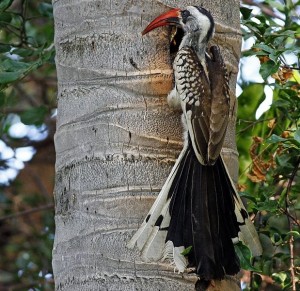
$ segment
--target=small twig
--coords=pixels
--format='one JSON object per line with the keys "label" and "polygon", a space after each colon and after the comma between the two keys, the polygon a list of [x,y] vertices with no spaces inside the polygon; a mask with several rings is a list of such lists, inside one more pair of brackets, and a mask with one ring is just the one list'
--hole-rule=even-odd
{"label": "small twig", "polygon": [[20,35],[20,39],[22,44],[27,44],[27,40],[26,27],[25,28],[26,22],[26,16],[27,4],[27,0],[23,0],[22,3],[21,7],[21,11],[20,16],[22,20],[21,25]]}
{"label": "small twig", "polygon": [[280,67],[293,70],[300,70],[300,67],[295,67],[287,65],[280,65]]}
{"label": "small twig", "polygon": [[237,132],[237,135],[247,130],[257,124],[260,123],[272,120],[273,119],[275,118],[269,118],[267,119],[252,121],[243,120],[243,122],[247,123],[251,123],[249,125]]}
{"label": "small twig", "polygon": [[26,99],[30,105],[35,107],[36,106],[40,106],[40,104],[31,94],[27,94],[26,90],[24,90],[24,88],[19,83],[15,83],[13,86],[18,92],[22,98]]}
{"label": "small twig", "polygon": [[249,283],[249,287],[251,291],[253,289],[254,281],[254,272],[252,271],[250,271],[249,281],[250,279]]}
{"label": "small twig", "polygon": [[30,168],[29,167],[26,169],[28,173],[31,177],[34,182],[39,190],[40,193],[44,195],[43,196],[47,198],[51,197],[51,195],[48,191],[46,187],[40,178],[40,176],[34,171]]}
{"label": "small twig", "polygon": [[280,15],[278,15],[273,11],[273,9],[267,6],[260,3],[255,2],[252,0],[243,0],[242,2],[247,5],[256,6],[260,8],[263,13],[271,17],[273,17],[281,20],[284,21],[284,17],[283,19]]}
{"label": "small twig", "polygon": [[289,240],[290,252],[290,268],[292,284],[292,290],[295,291],[296,291],[296,280],[295,273],[294,256],[294,244],[293,246],[294,239],[293,235],[291,235]]}
{"label": "small twig", "polygon": [[[248,166],[245,168],[243,172],[241,172],[239,176],[242,177],[242,175],[244,175],[247,171],[247,169],[248,171],[253,164],[254,166],[253,159],[252,162],[250,162]],[[266,148],[262,150],[261,151],[260,153],[256,155],[256,159],[262,156],[265,151],[272,145],[270,143],[267,147],[266,145]]]}
{"label": "small twig", "polygon": [[0,217],[0,221],[8,220],[9,219],[13,219],[18,217],[23,216],[37,212],[42,211],[49,209],[53,209],[54,208],[54,204],[52,203],[44,205],[43,205],[32,209],[23,211],[8,215]]}
{"label": "small twig", "polygon": [[[7,30],[11,33],[15,35],[19,38],[20,38],[20,35],[16,32],[7,26],[6,27],[5,29]],[[17,46],[21,46],[21,44],[17,44],[19,45],[15,45]]]}
{"label": "small twig", "polygon": [[287,216],[292,220],[293,220],[293,221],[296,226],[300,227],[300,223],[298,222],[297,218],[296,218],[289,213],[286,209],[280,208],[279,211],[280,211]]}
{"label": "small twig", "polygon": [[[291,190],[292,184],[295,177],[298,171],[300,163],[300,157],[299,157],[294,168],[290,178],[288,182],[286,193],[285,201],[286,211],[289,215],[287,215],[288,222],[290,231],[293,231],[293,225],[289,209],[289,199],[288,197]],[[290,256],[290,269],[292,284],[292,291],[296,291],[296,278],[295,274],[294,255],[294,247],[293,243],[294,241],[294,237],[295,236],[291,235],[289,240]]]}
{"label": "small twig", "polygon": [[9,114],[11,113],[18,114],[22,113],[26,110],[22,108],[18,108],[6,107],[4,106],[2,110],[0,112],[4,114]]}

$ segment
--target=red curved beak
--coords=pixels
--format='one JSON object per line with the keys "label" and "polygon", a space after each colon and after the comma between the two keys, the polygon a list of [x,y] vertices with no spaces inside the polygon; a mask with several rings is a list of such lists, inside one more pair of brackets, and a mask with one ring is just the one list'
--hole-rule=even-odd
{"label": "red curved beak", "polygon": [[144,35],[154,29],[161,26],[170,25],[180,25],[180,9],[176,8],[173,9],[161,15],[156,18],[143,30],[142,35]]}

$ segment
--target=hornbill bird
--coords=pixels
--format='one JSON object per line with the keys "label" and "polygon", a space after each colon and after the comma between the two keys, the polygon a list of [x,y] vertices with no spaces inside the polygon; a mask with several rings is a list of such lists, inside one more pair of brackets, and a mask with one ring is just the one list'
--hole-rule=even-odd
{"label": "hornbill bird", "polygon": [[226,68],[218,47],[212,46],[208,51],[208,43],[214,32],[214,20],[210,13],[202,7],[194,6],[188,6],[185,10],[173,9],[159,16],[148,25],[142,34],[145,34],[158,27],[168,25],[175,26],[183,31],[183,36],[173,64],[175,83],[175,88],[169,93],[168,98],[169,103],[179,103],[183,112],[182,120],[185,131],[184,138],[184,146],[171,172],[143,223],[128,244],[129,249],[137,245],[141,251],[143,261],[171,260],[179,272],[183,272],[190,267],[200,278],[206,281],[223,279],[225,275],[235,275],[240,269],[239,260],[234,249],[234,243],[241,241],[249,247],[255,257],[261,254],[262,250],[257,233],[239,196],[220,153],[227,128],[230,112],[229,82]]}

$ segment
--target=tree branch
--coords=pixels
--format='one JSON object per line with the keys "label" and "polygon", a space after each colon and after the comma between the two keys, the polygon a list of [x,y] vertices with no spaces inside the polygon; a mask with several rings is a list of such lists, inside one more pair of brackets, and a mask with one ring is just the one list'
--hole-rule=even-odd
{"label": "tree branch", "polygon": [[270,121],[275,118],[268,118],[266,119],[258,120],[252,121],[239,119],[239,122],[249,123],[249,125],[248,125],[244,128],[238,131],[237,134],[238,135],[244,132],[250,128],[256,125],[257,124],[265,122]]}
{"label": "tree branch", "polygon": [[38,207],[23,211],[8,215],[0,217],[0,222],[3,221],[10,219],[13,219],[18,217],[23,216],[37,212],[42,211],[49,209],[54,209],[54,203],[50,203],[50,204],[43,205]]}
{"label": "tree branch", "polygon": [[267,6],[260,3],[255,2],[252,0],[242,0],[243,4],[259,7],[263,13],[271,17],[279,19],[283,21],[284,21],[284,18],[283,18],[279,15],[276,14],[272,8]]}
{"label": "tree branch", "polygon": [[[289,197],[288,197],[291,190],[292,184],[297,173],[299,168],[300,162],[300,157],[299,157],[294,168],[291,176],[288,182],[286,194],[285,199],[285,203],[288,222],[290,231],[293,231],[293,225],[289,208]],[[291,235],[289,240],[290,256],[290,269],[292,285],[292,291],[296,291],[296,278],[295,274],[294,255],[294,237],[295,236]]]}

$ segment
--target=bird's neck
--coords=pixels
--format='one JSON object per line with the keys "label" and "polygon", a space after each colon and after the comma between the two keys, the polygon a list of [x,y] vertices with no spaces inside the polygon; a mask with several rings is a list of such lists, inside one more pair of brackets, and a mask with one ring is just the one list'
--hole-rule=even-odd
{"label": "bird's neck", "polygon": [[186,34],[185,34],[181,42],[179,49],[183,48],[184,47],[189,47],[193,49],[196,53],[199,59],[205,59],[205,53],[207,46],[207,42],[203,40],[203,39],[202,35],[197,34],[193,33],[188,33]]}
{"label": "bird's neck", "polygon": [[200,38],[198,34],[198,36],[193,34],[185,34],[183,38],[179,47],[179,49],[183,48],[184,47],[189,47],[194,50],[195,54],[196,53],[201,64],[207,79],[209,79],[208,70],[205,57],[207,45],[207,42],[202,39],[204,38]]}

